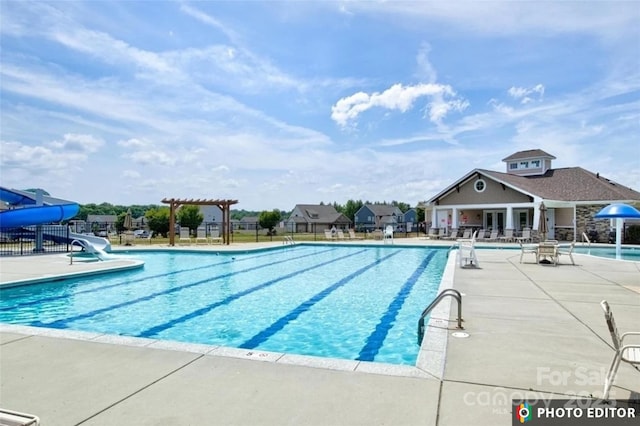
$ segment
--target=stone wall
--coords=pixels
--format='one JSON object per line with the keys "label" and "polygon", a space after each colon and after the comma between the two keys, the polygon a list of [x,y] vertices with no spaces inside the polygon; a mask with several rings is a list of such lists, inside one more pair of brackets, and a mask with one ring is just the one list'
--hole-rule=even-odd
{"label": "stone wall", "polygon": [[[576,230],[578,239],[581,237],[583,232],[590,236],[592,242],[608,242],[610,230],[610,219],[595,219],[594,216],[598,212],[605,206],[601,205],[580,205],[576,207]],[[597,234],[597,238],[591,238],[594,230]]]}

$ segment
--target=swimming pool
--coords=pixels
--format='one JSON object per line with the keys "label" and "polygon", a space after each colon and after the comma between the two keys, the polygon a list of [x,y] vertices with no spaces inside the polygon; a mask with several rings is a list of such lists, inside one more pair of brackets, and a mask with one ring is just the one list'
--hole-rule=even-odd
{"label": "swimming pool", "polygon": [[341,246],[333,245],[296,245],[281,249],[258,252],[223,254],[184,252],[150,252],[132,255],[145,261],[144,269],[63,281],[0,289],[0,322],[52,328],[76,330],[305,355],[410,365],[415,365],[419,349],[416,340],[417,322],[422,311],[436,295],[447,259],[447,248]]}
{"label": "swimming pool", "polygon": [[[615,247],[594,247],[580,246],[576,245],[575,249],[574,249],[576,253],[592,255],[593,256],[615,259],[616,258]],[[621,259],[624,260],[636,261],[640,262],[640,247],[633,247],[627,246],[621,248]]]}

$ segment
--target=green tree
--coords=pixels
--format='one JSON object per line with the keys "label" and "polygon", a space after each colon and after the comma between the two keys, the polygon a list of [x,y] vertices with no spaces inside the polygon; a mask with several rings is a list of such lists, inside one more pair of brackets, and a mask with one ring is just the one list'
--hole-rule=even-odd
{"label": "green tree", "polygon": [[200,211],[199,206],[190,205],[186,205],[181,207],[177,213],[177,221],[181,227],[186,227],[192,230],[197,229],[204,220],[204,215]]}
{"label": "green tree", "polygon": [[342,213],[346,216],[354,223],[355,223],[355,215],[358,210],[364,205],[361,199],[356,201],[351,199],[347,201],[347,202]]}
{"label": "green tree", "polygon": [[273,234],[273,228],[278,224],[281,219],[281,212],[277,209],[270,211],[264,211],[260,213],[258,220],[259,225],[263,228],[268,229],[269,234]]}
{"label": "green tree", "polygon": [[170,207],[156,207],[152,208],[145,213],[145,216],[149,229],[155,233],[153,234],[158,234],[162,235],[166,237],[169,232],[170,226]]}

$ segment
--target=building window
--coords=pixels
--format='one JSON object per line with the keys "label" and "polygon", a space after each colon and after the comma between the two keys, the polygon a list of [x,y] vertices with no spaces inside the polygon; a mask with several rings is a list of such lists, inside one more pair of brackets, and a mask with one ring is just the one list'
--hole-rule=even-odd
{"label": "building window", "polygon": [[514,170],[518,168],[518,163],[514,162],[509,164],[509,168],[512,170]]}
{"label": "building window", "polygon": [[483,192],[486,188],[486,182],[482,179],[477,179],[474,184],[474,188],[476,191],[477,192]]}
{"label": "building window", "polygon": [[540,166],[540,160],[535,160],[531,161],[531,163],[532,167],[537,168],[541,167]]}
{"label": "building window", "polygon": [[529,164],[529,162],[527,161],[523,161],[521,163],[520,161],[520,165],[523,167],[521,168],[528,168]]}

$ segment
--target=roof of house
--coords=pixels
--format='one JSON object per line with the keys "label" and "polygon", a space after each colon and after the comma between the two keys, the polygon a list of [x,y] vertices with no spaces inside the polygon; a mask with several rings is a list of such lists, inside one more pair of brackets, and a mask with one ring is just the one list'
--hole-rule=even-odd
{"label": "roof of house", "polygon": [[117,218],[117,215],[95,215],[89,214],[87,217],[87,222],[108,222],[112,223],[116,222]]}
{"label": "roof of house", "polygon": [[502,161],[506,161],[523,159],[528,158],[539,158],[543,157],[552,159],[556,159],[556,157],[542,150],[538,149],[532,149],[530,150],[526,150],[517,152],[503,159]]}
{"label": "roof of house", "polygon": [[[336,210],[334,206],[329,204],[325,205],[319,205],[297,204],[293,210],[297,209],[305,215],[302,216],[307,223],[321,223],[350,222],[350,220]],[[299,220],[293,215],[289,220]]]}
{"label": "roof of house", "polygon": [[640,201],[640,192],[624,186],[580,167],[570,167],[548,170],[544,175],[524,176],[479,169],[479,172],[544,199],[563,201],[606,201],[627,200]]}
{"label": "roof of house", "polygon": [[548,200],[574,202],[585,201],[600,201],[604,202],[621,201],[627,201],[640,202],[640,192],[610,180],[596,173],[591,172],[580,167],[570,167],[568,168],[551,169],[542,175],[529,175],[523,176],[484,169],[474,169],[461,178],[457,180],[428,201],[430,203],[435,202],[468,180],[480,174],[488,177],[526,194]]}
{"label": "roof of house", "polygon": [[383,204],[367,204],[363,206],[368,208],[377,216],[390,216],[399,211],[398,207],[393,205]]}

